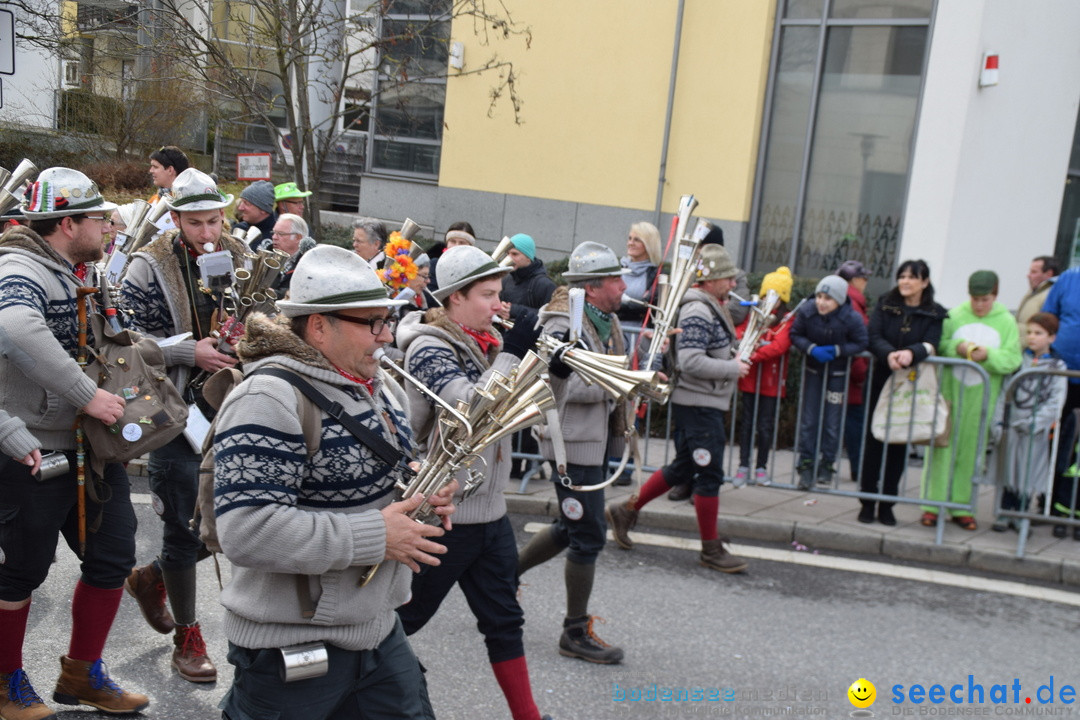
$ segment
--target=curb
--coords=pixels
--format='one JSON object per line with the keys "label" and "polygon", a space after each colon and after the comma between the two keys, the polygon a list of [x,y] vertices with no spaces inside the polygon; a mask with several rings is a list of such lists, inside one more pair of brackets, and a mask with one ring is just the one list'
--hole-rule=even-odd
{"label": "curb", "polygon": [[[789,545],[794,541],[815,548],[903,561],[911,561],[954,568],[965,568],[1009,577],[1047,582],[1064,586],[1068,589],[1080,588],[1080,562],[1028,556],[1020,560],[1013,554],[952,544],[944,545],[891,537],[880,533],[855,531],[789,521],[721,514],[718,523],[720,534],[734,539]],[[690,515],[659,509],[645,509],[640,514],[638,528],[697,532],[696,518]],[[558,517],[556,500],[537,496],[506,493],[507,509],[509,513]]]}

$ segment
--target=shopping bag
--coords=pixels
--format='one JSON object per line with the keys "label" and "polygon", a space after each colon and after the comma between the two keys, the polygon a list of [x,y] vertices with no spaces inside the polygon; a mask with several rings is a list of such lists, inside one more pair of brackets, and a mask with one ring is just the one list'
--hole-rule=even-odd
{"label": "shopping bag", "polygon": [[915,367],[894,371],[881,392],[871,422],[871,432],[876,439],[887,444],[929,444],[932,440],[935,447],[948,446],[951,433],[950,410],[948,404],[940,394],[937,369],[931,364],[920,364]]}

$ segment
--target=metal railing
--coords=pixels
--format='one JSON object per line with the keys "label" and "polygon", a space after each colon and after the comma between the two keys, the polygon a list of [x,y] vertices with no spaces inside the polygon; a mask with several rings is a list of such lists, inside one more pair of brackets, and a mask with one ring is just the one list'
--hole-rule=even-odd
{"label": "metal railing", "polygon": [[[1015,374],[1006,382],[1001,391],[1004,402],[1000,423],[1002,436],[997,450],[995,508],[995,515],[1003,530],[1010,527],[1018,532],[1016,557],[1024,558],[1032,522],[1052,524],[1074,534],[1080,532],[1080,474],[1076,453],[1079,418],[1073,412],[1062,417],[1068,379],[1080,377],[1080,372],[1033,367]],[[1055,397],[1053,383],[1060,383]],[[1054,406],[1043,408],[1048,400]]]}
{"label": "metal railing", "polygon": [[[901,432],[893,443],[886,434],[885,444],[905,445],[904,460],[896,495],[881,493],[886,472],[886,452],[882,453],[875,484],[877,492],[865,492],[858,486],[853,491],[842,487],[842,472],[833,472],[825,484],[813,484],[809,492],[863,500],[919,505],[936,511],[935,542],[941,545],[949,511],[975,515],[977,507],[977,493],[973,492],[967,501],[952,499],[963,483],[988,484],[995,482],[994,468],[987,465],[988,430],[990,421],[990,375],[977,363],[960,359],[931,356],[922,362],[936,368],[939,375],[938,392],[940,396],[946,373],[970,373],[967,386],[980,385],[978,407],[965,407],[966,392],[957,393],[955,406],[948,408],[952,420],[947,446],[941,447],[905,442],[912,435]],[[782,491],[799,491],[797,458],[803,414],[812,413],[817,420],[805,424],[816,435],[810,445],[814,450],[812,471],[816,481],[824,456],[834,458],[839,468],[844,427],[848,420],[852,362],[857,358],[866,358],[868,367],[862,389],[862,418],[858,422],[857,458],[864,458],[871,420],[868,410],[875,404],[870,394],[874,385],[875,360],[866,352],[844,362],[843,389],[839,396],[821,392],[819,403],[812,408],[804,405],[807,368],[794,351],[781,358],[780,378],[786,378],[788,367],[794,360],[800,365],[798,388],[788,387],[787,397],[779,396],[770,411],[773,420],[768,445],[767,477],[761,484]],[[735,392],[728,417],[725,475],[728,482],[735,481],[740,441],[749,442],[751,456],[757,444],[758,421],[761,410],[761,376],[759,372],[755,392],[750,394]],[[641,472],[649,473],[668,463],[671,457],[672,422],[670,404],[662,409],[650,402],[639,430],[644,429]],[[958,419],[978,415],[974,467],[961,467],[957,444],[963,423]],[[934,471],[935,463],[948,463],[944,490],[937,499],[925,497],[923,476]],[[826,406],[840,404],[837,447],[821,452],[824,438]],[[530,468],[522,477],[520,491],[524,491],[544,460],[537,452],[525,453],[515,444],[514,458],[530,460]],[[913,455],[916,450],[923,451],[924,470],[919,479],[919,492],[909,486]],[[649,429],[654,426],[653,417],[658,411],[664,414],[661,451],[656,453],[656,442],[649,442]],[[740,438],[740,404],[753,401],[750,433]],[[790,434],[782,426],[794,411],[795,417],[794,435],[790,441],[784,438]],[[746,481],[754,482],[752,465]],[[1080,518],[1067,521],[1080,527]],[[632,336],[637,330],[624,328]],[[849,456],[857,448],[848,447]]]}

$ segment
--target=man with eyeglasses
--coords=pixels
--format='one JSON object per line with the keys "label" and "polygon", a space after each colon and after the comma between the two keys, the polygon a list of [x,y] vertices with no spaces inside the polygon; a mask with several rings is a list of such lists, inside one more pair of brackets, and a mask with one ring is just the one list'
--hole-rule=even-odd
{"label": "man with eyeglasses", "polygon": [[[402,461],[393,462],[393,454],[414,455],[406,394],[379,366],[376,353],[393,339],[392,309],[398,306],[364,259],[342,248],[322,244],[304,255],[296,269],[290,300],[278,302],[283,320],[254,315],[238,348],[247,378],[228,395],[218,415],[215,439],[215,508],[220,543],[234,570],[221,596],[230,660],[236,667],[233,684],[221,705],[228,720],[285,720],[433,718],[423,674],[393,609],[408,599],[410,576],[424,566],[437,566],[446,551],[440,543],[445,529],[415,522],[406,515],[424,500],[421,494],[395,503],[395,483],[406,479]],[[321,437],[314,451],[306,440],[300,401],[288,379],[254,372],[270,365],[298,375],[393,450],[386,461],[332,417],[321,413]],[[296,682],[282,681],[283,653],[298,645],[315,643],[326,655],[322,674]],[[456,483],[431,498],[448,532]],[[382,563],[366,585],[360,581],[369,567]]]}
{"label": "man with eyeglasses", "polygon": [[272,233],[271,240],[273,249],[289,254],[289,259],[285,262],[273,288],[279,293],[279,297],[283,297],[289,288],[295,267],[306,252],[315,247],[316,243],[314,239],[308,236],[308,227],[306,221],[298,215],[290,213],[286,213],[279,216]]}
{"label": "man with eyeglasses", "polygon": [[[170,379],[190,403],[209,413],[201,394],[200,370],[210,373],[235,364],[236,358],[219,350],[219,340],[213,336],[223,287],[201,281],[199,259],[225,251],[225,266],[238,266],[247,246],[224,233],[224,210],[234,198],[219,192],[212,178],[192,167],[178,175],[173,184],[173,193],[167,201],[176,230],[168,231],[133,254],[120,288],[120,304],[140,332],[159,338],[181,337],[162,348]],[[196,561],[205,553],[200,538],[188,525],[196,503],[200,455],[183,434],[149,454],[148,477],[155,510],[163,520],[162,552],[154,562],[134,569],[124,585],[153,629],[162,634],[174,633],[171,663],[181,677],[191,682],[215,682],[218,672],[207,655],[196,613]],[[167,596],[172,612],[165,605]]]}
{"label": "man with eyeglasses", "polygon": [[[22,654],[32,593],[45,581],[61,534],[73,552],[79,553],[76,442],[75,423],[79,412],[111,425],[122,416],[125,400],[98,388],[78,364],[77,290],[97,285],[94,263],[102,257],[107,218],[116,205],[105,201],[86,174],[60,166],[44,170],[28,188],[21,209],[30,227],[14,227],[0,236],[0,408],[0,450],[4,456],[0,470],[0,636],[0,717],[16,720],[38,720],[55,717],[32,686],[24,670]],[[123,594],[122,585],[135,560],[135,520],[126,472],[121,464],[108,464],[99,478],[87,467],[88,482],[99,489],[86,495],[85,518],[99,518],[96,531],[88,532],[72,603],[72,627],[68,652],[62,659],[54,701],[65,704],[90,704],[113,714],[142,711],[149,703],[145,695],[124,691],[109,679],[100,657]],[[52,477],[39,476],[43,455],[59,453],[67,457],[68,470]]]}
{"label": "man with eyeglasses", "polygon": [[[455,583],[461,588],[483,634],[492,670],[515,720],[541,720],[532,694],[523,641],[523,612],[517,600],[517,548],[513,530],[506,514],[505,493],[510,476],[511,442],[507,437],[484,451],[474,467],[485,468],[485,482],[457,510],[454,529],[442,539],[448,551],[441,565],[413,578],[411,600],[397,611],[408,635],[418,631],[431,619]],[[535,315],[523,317],[503,336],[492,327],[492,318],[501,308],[502,277],[513,269],[500,266],[478,248],[464,244],[445,251],[437,267],[439,287],[434,294],[445,306],[404,316],[398,335],[399,346],[405,353],[406,370],[452,406],[462,399],[467,404],[495,372],[509,377],[539,336]],[[413,416],[413,429],[430,446],[437,440],[432,402],[410,385],[407,389]]]}

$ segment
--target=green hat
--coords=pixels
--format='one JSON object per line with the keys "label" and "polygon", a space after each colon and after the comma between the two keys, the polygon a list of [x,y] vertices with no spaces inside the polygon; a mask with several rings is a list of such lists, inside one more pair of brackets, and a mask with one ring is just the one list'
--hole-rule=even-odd
{"label": "green hat", "polygon": [[999,279],[997,275],[994,271],[986,270],[980,270],[975,272],[969,277],[968,284],[968,291],[971,296],[980,296],[997,293],[999,284]]}
{"label": "green hat", "polygon": [[287,182],[274,186],[274,196],[275,202],[285,200],[305,198],[313,194],[311,191],[303,191],[299,190],[295,182]]}

